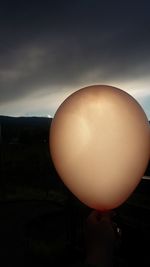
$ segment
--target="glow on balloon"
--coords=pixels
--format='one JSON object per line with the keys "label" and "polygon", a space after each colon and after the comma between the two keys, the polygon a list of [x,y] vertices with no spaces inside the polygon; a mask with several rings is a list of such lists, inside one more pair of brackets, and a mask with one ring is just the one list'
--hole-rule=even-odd
{"label": "glow on balloon", "polygon": [[96,85],[83,88],[70,95],[60,106],[57,111],[51,124],[50,137],[50,148],[52,159],[59,175],[64,183],[77,198],[90,207],[99,210],[108,210],[116,207],[123,203],[130,195],[134,190],[140,181],[144,173],[148,163],[150,154],[150,130],[148,120],[142,108],[132,96],[120,89],[114,87],[101,85]]}

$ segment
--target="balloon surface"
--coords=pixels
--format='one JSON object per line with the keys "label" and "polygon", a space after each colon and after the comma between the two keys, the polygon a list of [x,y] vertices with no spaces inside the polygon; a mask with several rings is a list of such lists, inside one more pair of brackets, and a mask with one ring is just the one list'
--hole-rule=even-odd
{"label": "balloon surface", "polygon": [[150,130],[148,120],[142,108],[132,96],[120,89],[114,87],[103,85],[95,85],[80,89],[71,95],[61,104],[56,113],[52,122],[50,132],[50,148],[52,159],[59,175],[64,183],[77,198],[90,207],[99,210],[108,210],[116,207],[123,203],[130,195],[134,190],[140,181],[144,173],[148,163],[150,154]]}

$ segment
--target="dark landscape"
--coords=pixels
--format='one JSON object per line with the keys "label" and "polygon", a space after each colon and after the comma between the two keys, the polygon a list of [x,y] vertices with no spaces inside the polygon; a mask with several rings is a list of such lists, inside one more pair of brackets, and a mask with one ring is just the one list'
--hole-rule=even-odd
{"label": "dark landscape", "polygon": [[[1,168],[0,183],[0,207],[1,211],[0,230],[1,261],[5,263],[1,266],[25,266],[29,264],[32,266],[70,266],[75,264],[84,262],[85,255],[84,232],[85,222],[87,217],[91,210],[72,195],[62,182],[57,173],[52,162],[49,150],[49,132],[52,119],[39,117],[23,117],[17,118],[4,116],[0,116],[0,164]],[[123,205],[116,210],[116,215],[114,219],[121,231],[120,245],[116,255],[117,262],[121,262],[121,266],[150,266],[149,248],[150,240],[150,180],[146,179],[142,180],[132,195]],[[144,175],[146,177],[150,176],[150,166],[148,165]]]}

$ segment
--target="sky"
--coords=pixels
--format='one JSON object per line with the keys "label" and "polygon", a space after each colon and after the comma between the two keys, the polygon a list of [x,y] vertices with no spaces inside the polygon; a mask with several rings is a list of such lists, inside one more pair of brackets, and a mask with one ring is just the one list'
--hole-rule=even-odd
{"label": "sky", "polygon": [[86,86],[96,84],[104,84],[118,87],[127,92],[137,99],[150,119],[150,21],[150,1],[106,1],[97,0],[43,1],[22,1],[10,1],[4,0],[0,6],[0,115],[25,116],[53,116],[59,106],[70,94],[79,89]]}

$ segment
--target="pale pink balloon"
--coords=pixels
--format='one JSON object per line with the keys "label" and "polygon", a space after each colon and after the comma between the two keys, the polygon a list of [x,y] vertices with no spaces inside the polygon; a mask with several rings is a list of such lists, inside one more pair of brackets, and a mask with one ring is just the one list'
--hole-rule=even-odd
{"label": "pale pink balloon", "polygon": [[123,203],[130,195],[134,190],[140,181],[148,164],[150,152],[150,130],[148,120],[141,106],[137,103],[135,99],[125,92],[115,87],[99,85],[83,88],[69,96],[61,105],[58,109],[52,122],[50,133],[50,149],[53,162],[60,176],[64,183],[74,194],[78,198],[84,203],[90,207],[99,210],[106,210],[114,208]]}

